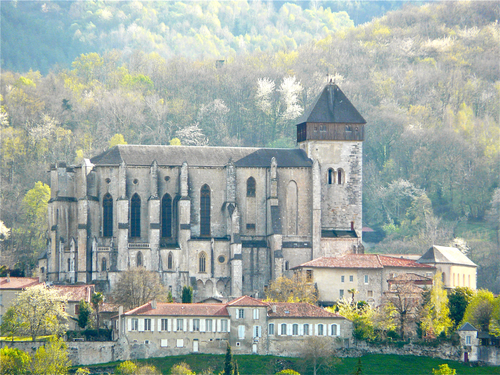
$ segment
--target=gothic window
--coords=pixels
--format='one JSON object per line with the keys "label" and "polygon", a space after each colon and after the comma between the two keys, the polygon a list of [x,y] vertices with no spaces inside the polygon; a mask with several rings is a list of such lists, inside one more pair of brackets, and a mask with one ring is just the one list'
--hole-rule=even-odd
{"label": "gothic window", "polygon": [[162,199],[161,214],[161,237],[168,238],[172,237],[172,200],[170,194],[165,194]]}
{"label": "gothic window", "polygon": [[210,187],[206,184],[201,188],[200,201],[200,236],[210,236],[210,204],[211,206]]}
{"label": "gothic window", "polygon": [[173,256],[171,251],[168,255],[167,267],[169,270],[173,269]]}
{"label": "gothic window", "polygon": [[103,237],[112,237],[113,235],[113,201],[112,197],[108,192],[103,198]]}
{"label": "gothic window", "polygon": [[339,169],[337,173],[337,183],[340,185],[344,183],[345,181],[344,182],[345,177],[344,173],[342,169]]}
{"label": "gothic window", "polygon": [[286,202],[287,216],[287,235],[297,235],[298,219],[298,192],[297,185],[295,181],[290,181],[287,188]]}
{"label": "gothic window", "polygon": [[136,263],[137,267],[143,266],[143,257],[141,252],[138,252],[137,255],[136,259]]}
{"label": "gothic window", "polygon": [[334,184],[335,175],[335,171],[331,168],[329,169],[328,170],[328,183],[329,185]]}
{"label": "gothic window", "polygon": [[71,259],[68,258],[67,261],[67,270],[68,272],[71,271]]}
{"label": "gothic window", "polygon": [[106,271],[107,265],[107,263],[106,258],[103,257],[101,261],[101,271]]}
{"label": "gothic window", "polygon": [[131,206],[130,229],[130,237],[140,237],[141,233],[141,199],[137,193],[132,196],[131,202]]}
{"label": "gothic window", "polygon": [[199,256],[199,272],[201,273],[205,273],[206,271],[206,256],[205,252],[201,252]]}
{"label": "gothic window", "polygon": [[253,177],[249,177],[247,181],[247,197],[255,197],[256,195],[256,182],[254,178]]}

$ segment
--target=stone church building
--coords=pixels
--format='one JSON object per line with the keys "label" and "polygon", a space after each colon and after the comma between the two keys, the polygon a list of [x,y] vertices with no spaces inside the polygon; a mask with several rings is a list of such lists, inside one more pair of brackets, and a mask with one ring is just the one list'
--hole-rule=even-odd
{"label": "stone church building", "polygon": [[361,241],[362,215],[362,147],[365,121],[337,85],[329,83],[308,112],[297,123],[297,149],[279,149],[232,147],[200,147],[144,145],[118,145],[74,167],[59,163],[50,166],[51,194],[48,210],[49,234],[48,247],[39,264],[40,272],[46,281],[76,283],[96,283],[106,290],[113,289],[122,271],[141,266],[159,273],[163,283],[179,298],[183,285],[193,285],[196,301],[213,296],[225,298],[246,295],[261,297],[270,280],[292,273],[291,268],[319,257],[363,252]]}

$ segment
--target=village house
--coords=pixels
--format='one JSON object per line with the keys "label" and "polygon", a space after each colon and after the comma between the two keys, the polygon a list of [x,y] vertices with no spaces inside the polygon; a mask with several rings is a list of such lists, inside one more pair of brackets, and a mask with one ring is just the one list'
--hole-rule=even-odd
{"label": "village house", "polygon": [[413,260],[398,258],[377,254],[348,254],[338,257],[322,257],[302,264],[293,268],[297,272],[304,272],[308,280],[317,286],[319,297],[319,305],[330,306],[340,299],[350,297],[349,291],[356,289],[355,299],[359,301],[363,300],[374,306],[380,305],[384,292],[389,289],[388,280],[402,274],[410,272],[426,277],[432,278],[436,271],[433,266],[419,263]]}
{"label": "village house", "polygon": [[159,303],[153,301],[115,317],[115,337],[130,344],[148,344],[150,356],[178,355],[196,352],[218,354],[224,353],[229,342],[235,354],[252,354],[297,355],[303,348],[304,340],[309,337],[324,337],[332,340],[333,344],[340,346],[349,346],[352,333],[352,322],[337,314],[330,313],[319,307],[305,303],[282,303],[266,302],[247,296],[243,296],[225,304],[194,303],[190,304],[174,303]]}
{"label": "village house", "polygon": [[7,277],[0,277],[0,325],[2,322],[2,318],[17,297],[17,295],[28,287],[34,286],[40,284],[39,280],[38,278],[18,277],[12,277],[11,278],[9,274]]}

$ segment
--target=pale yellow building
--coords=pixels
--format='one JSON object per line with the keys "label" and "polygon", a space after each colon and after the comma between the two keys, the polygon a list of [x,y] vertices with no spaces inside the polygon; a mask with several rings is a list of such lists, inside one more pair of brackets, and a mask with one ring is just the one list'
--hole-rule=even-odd
{"label": "pale yellow building", "polygon": [[9,276],[0,278],[0,324],[1,324],[3,316],[11,305],[12,305],[18,294],[24,290],[28,287],[34,286],[40,284],[38,278],[16,277],[12,277]]}
{"label": "pale yellow building", "polygon": [[457,248],[433,245],[418,261],[418,263],[431,265],[442,273],[443,281],[445,288],[468,287],[475,290],[477,287],[477,265],[473,262]]}

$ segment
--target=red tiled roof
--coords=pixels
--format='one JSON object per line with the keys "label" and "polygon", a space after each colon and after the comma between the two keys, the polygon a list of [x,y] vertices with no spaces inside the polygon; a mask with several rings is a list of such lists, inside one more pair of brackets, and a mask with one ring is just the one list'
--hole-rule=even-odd
{"label": "red tiled roof", "polygon": [[432,283],[433,279],[431,277],[427,277],[423,276],[413,273],[405,273],[389,279],[389,282],[394,281],[394,282],[401,281],[415,281],[428,282]]}
{"label": "red tiled roof", "polygon": [[226,305],[216,304],[192,303],[157,303],[156,309],[153,309],[150,302],[144,305],[142,305],[123,314],[126,315],[158,315],[191,316],[229,316]]}
{"label": "red tiled roof", "polygon": [[58,290],[61,295],[65,295],[68,297],[68,301],[77,301],[84,300],[90,302],[91,295],[94,290],[94,285],[53,285],[52,288]]}
{"label": "red tiled roof", "polygon": [[396,267],[419,268],[434,268],[432,267],[422,267],[424,265],[412,260],[397,258],[376,254],[348,254],[338,257],[321,257],[294,267],[294,269],[303,267],[320,268],[349,268],[353,269],[358,268],[366,268],[377,269],[385,267]]}
{"label": "red tiled roof", "polygon": [[118,312],[120,304],[108,303],[104,302],[106,303],[101,304],[99,310],[101,312]]}
{"label": "red tiled roof", "polygon": [[[342,316],[338,314],[331,313],[322,308],[313,305],[308,303],[296,303],[274,302],[269,302],[268,317],[293,318],[341,318]],[[273,312],[273,307],[275,307],[275,312]]]}
{"label": "red tiled roof", "polygon": [[40,284],[39,280],[38,278],[18,277],[11,277],[9,278],[5,277],[1,277],[0,280],[0,289],[22,289],[36,285]]}
{"label": "red tiled roof", "polygon": [[268,304],[261,301],[261,300],[248,296],[244,296],[240,297],[232,301],[227,304],[229,306],[268,306]]}

